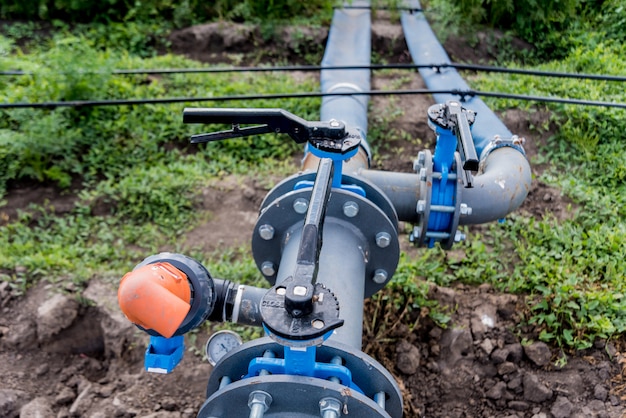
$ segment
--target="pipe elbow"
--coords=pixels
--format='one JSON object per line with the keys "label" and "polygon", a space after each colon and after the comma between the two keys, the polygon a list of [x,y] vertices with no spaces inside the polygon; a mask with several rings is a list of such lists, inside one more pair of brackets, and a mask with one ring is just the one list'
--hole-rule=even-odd
{"label": "pipe elbow", "polygon": [[486,156],[482,166],[482,171],[474,177],[474,187],[463,191],[463,202],[473,209],[471,214],[460,218],[460,224],[479,224],[501,219],[521,206],[531,188],[532,179],[530,165],[524,154],[513,147],[503,147],[494,150]]}
{"label": "pipe elbow", "polygon": [[144,329],[153,330],[167,338],[172,337],[185,319],[191,308],[191,291],[186,275],[168,263],[160,262],[146,265],[126,274],[121,280],[118,290],[118,302],[121,309],[130,321]]}

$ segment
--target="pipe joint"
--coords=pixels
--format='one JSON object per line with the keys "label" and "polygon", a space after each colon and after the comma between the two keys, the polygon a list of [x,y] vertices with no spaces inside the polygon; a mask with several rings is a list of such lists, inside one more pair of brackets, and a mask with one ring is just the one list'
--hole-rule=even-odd
{"label": "pipe joint", "polygon": [[516,135],[513,135],[509,138],[503,138],[499,135],[495,135],[493,138],[482,151],[480,159],[481,163],[480,166],[479,171],[482,172],[484,168],[484,164],[490,154],[497,149],[505,147],[509,147],[514,149],[518,151],[526,157],[526,153],[523,146],[527,140],[523,137],[520,137]]}

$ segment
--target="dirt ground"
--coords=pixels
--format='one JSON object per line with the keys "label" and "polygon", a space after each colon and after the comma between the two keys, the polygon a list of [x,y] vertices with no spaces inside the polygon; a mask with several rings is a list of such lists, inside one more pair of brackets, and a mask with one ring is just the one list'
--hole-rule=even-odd
{"label": "dirt ground", "polygon": [[[517,326],[526,307],[524,296],[498,293],[488,285],[474,287],[458,284],[448,288],[432,286],[430,296],[454,311],[451,326],[442,330],[420,312],[412,312],[390,329],[382,342],[376,330],[367,326],[362,346],[393,373],[404,394],[406,417],[531,417],[535,418],[596,417],[626,417],[623,344],[619,341],[599,341],[593,349],[569,354],[566,364],[557,366],[561,352],[540,342],[522,344],[521,335],[533,336],[533,328]],[[143,372],[143,352],[148,338],[129,323],[118,309],[116,295],[118,277],[94,277],[82,291],[80,302],[44,282],[17,298],[3,282],[0,286],[0,417],[138,417],[169,418],[194,417],[203,402],[211,366],[194,350],[187,352],[182,363],[171,375],[156,375]],[[221,178],[203,192],[201,210],[212,212],[208,220],[186,235],[186,244],[212,251],[219,245],[247,244],[257,216],[258,207],[272,180]],[[433,100],[425,96],[403,96],[394,98],[374,97],[371,114],[375,115],[392,106],[402,110],[393,125],[409,133],[410,140],[400,140],[380,146],[375,169],[410,171],[418,150],[432,147],[434,135],[425,122],[425,112]],[[259,34],[239,26],[216,25],[183,30],[172,35],[173,51],[207,61],[227,61],[229,51],[251,53],[245,46]],[[20,183],[10,190],[4,210],[10,216],[16,210],[46,197],[60,214],[71,210],[76,193],[61,194],[52,186]],[[560,219],[570,216],[567,199],[557,190],[536,181],[521,210],[539,218],[549,212]],[[392,62],[410,62],[400,28],[382,20],[373,27],[375,51],[387,51],[385,58]],[[530,114],[511,109],[501,116],[511,131],[527,139],[526,147],[531,161],[545,135],[539,136],[529,128],[547,116],[540,111]],[[445,44],[454,61],[484,62],[490,60],[489,45],[470,46],[458,37]],[[374,75],[372,88],[383,88],[397,82],[397,76]],[[402,88],[423,88],[422,80],[417,75],[403,77]],[[187,344],[199,348],[208,336],[196,333],[196,341],[188,340]],[[323,43],[327,34],[323,31],[312,31],[310,38]],[[370,300],[366,304],[366,320],[369,324],[375,308]],[[210,243],[203,240],[210,229],[213,238]],[[533,166],[536,175],[545,167]],[[415,252],[406,242],[402,249]],[[234,229],[248,233],[231,234]],[[298,47],[288,54],[297,54]]]}

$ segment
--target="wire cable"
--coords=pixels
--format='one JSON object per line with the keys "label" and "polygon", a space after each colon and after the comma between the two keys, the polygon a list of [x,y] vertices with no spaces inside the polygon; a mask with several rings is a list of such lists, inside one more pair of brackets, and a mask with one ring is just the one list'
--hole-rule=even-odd
{"label": "wire cable", "polygon": [[295,99],[340,96],[355,96],[366,95],[370,96],[403,95],[444,94],[458,95],[461,101],[465,101],[467,97],[477,96],[521,100],[548,103],[555,103],[616,108],[626,109],[626,103],[605,102],[576,99],[513,94],[497,92],[488,92],[472,90],[460,90],[456,89],[446,90],[412,89],[410,90],[377,90],[358,92],[313,92],[285,93],[254,95],[241,95],[206,97],[181,97],[154,99],[99,100],[62,101],[31,103],[0,103],[0,109],[32,108],[39,109],[52,109],[60,107],[85,107],[108,106],[138,105],[147,104],[165,104],[189,102],[207,102],[246,101],[280,99]]}
{"label": "wire cable", "polygon": [[[546,77],[584,79],[607,81],[626,82],[626,76],[619,76],[598,74],[572,73],[537,70],[521,69],[461,63],[434,63],[432,64],[383,64],[336,66],[306,65],[302,66],[296,65],[257,67],[218,67],[196,68],[142,69],[117,69],[110,72],[60,72],[54,74],[103,74],[126,75],[155,75],[201,73],[225,73],[293,71],[312,72],[324,70],[362,70],[366,69],[373,70],[402,69],[400,70],[431,69],[439,72],[447,68],[480,72],[502,73]],[[14,70],[9,71],[1,71],[0,75],[9,76],[36,75],[36,73]]]}

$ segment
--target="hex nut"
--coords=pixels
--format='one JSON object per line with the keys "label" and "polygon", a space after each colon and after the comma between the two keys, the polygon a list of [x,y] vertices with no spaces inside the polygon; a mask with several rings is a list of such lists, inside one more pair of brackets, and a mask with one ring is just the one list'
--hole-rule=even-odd
{"label": "hex nut", "polygon": [[358,214],[359,210],[359,207],[357,203],[353,201],[349,201],[343,204],[343,212],[345,216],[350,218],[354,217]]}
{"label": "hex nut", "polygon": [[299,214],[303,214],[307,212],[309,203],[307,199],[301,198],[297,198],[293,203],[293,208],[295,212]]}
{"label": "hex nut", "polygon": [[266,261],[262,263],[261,268],[261,272],[266,276],[273,276],[276,272],[274,264],[270,261]]}
{"label": "hex nut", "polygon": [[381,284],[387,281],[388,275],[387,271],[383,269],[377,269],[374,274],[373,278],[372,279],[375,283],[380,284]]}
{"label": "hex nut", "polygon": [[391,236],[389,233],[385,232],[379,232],[376,236],[376,243],[379,248],[385,248],[389,246],[391,242]]}
{"label": "hex nut", "polygon": [[468,216],[472,214],[472,208],[467,205],[468,204],[462,203],[461,202],[459,209],[460,215],[463,216]]}
{"label": "hex nut", "polygon": [[263,405],[263,412],[266,412],[269,408],[273,400],[270,394],[266,392],[260,390],[256,390],[250,393],[248,402],[248,406],[252,409],[254,405]]}
{"label": "hex nut", "polygon": [[319,402],[320,410],[320,414],[324,417],[331,416],[340,417],[342,412],[342,403],[338,399],[330,397],[324,397]]}
{"label": "hex nut", "polygon": [[270,225],[268,224],[264,224],[259,227],[258,230],[260,237],[265,240],[269,240],[273,239],[275,232],[274,228]]}

